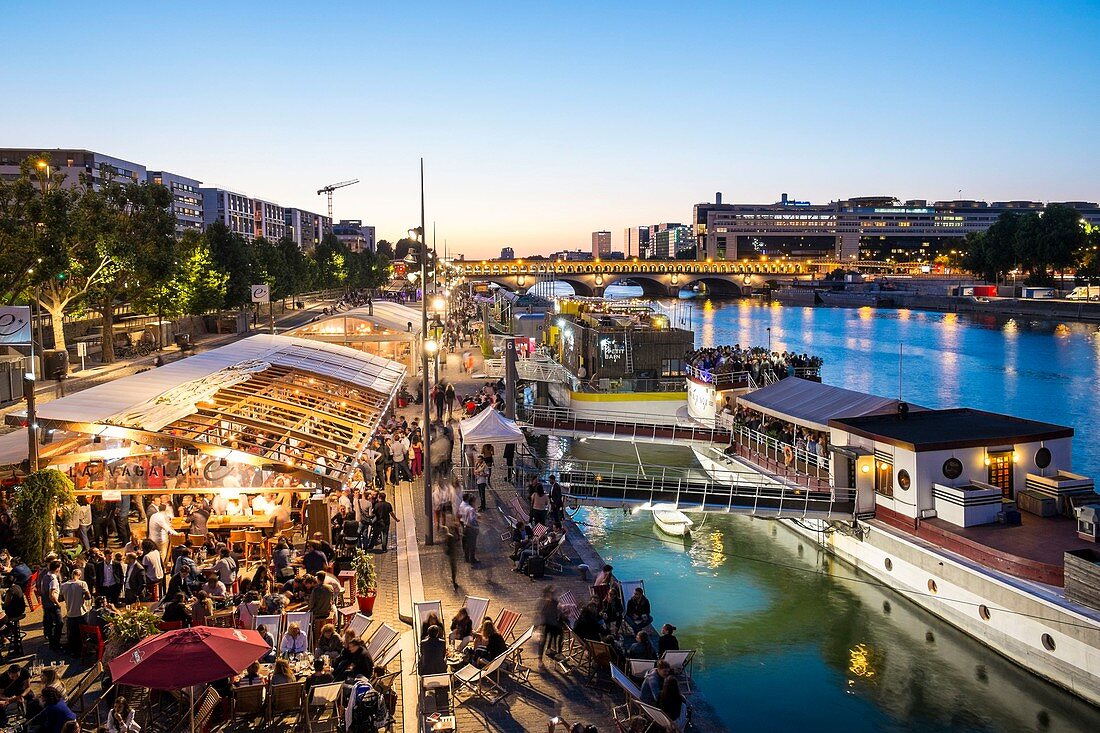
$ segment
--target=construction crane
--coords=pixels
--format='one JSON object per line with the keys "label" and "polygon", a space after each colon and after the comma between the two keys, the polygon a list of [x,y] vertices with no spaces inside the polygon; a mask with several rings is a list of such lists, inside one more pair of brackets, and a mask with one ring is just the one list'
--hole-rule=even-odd
{"label": "construction crane", "polygon": [[327,194],[328,214],[329,219],[333,220],[333,207],[332,198],[334,190],[358,183],[360,179],[355,179],[327,185],[317,191],[317,195]]}

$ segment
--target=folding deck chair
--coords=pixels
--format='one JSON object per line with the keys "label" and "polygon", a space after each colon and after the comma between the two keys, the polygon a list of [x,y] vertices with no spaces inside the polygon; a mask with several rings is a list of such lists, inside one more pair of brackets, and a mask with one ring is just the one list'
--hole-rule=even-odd
{"label": "folding deck chair", "polygon": [[464,601],[464,605],[473,624],[475,629],[487,615],[490,600],[486,598],[476,597],[467,595]]}
{"label": "folding deck chair", "polygon": [[506,691],[499,683],[499,670],[509,655],[505,652],[491,661],[484,667],[480,668],[472,664],[467,664],[452,674],[452,685],[456,699],[463,690],[469,690],[472,694],[464,700],[458,700],[458,704],[462,704],[470,699],[479,698],[486,700],[494,705],[506,696]]}
{"label": "folding deck chair", "polygon": [[424,637],[423,622],[434,612],[442,625],[444,620],[441,601],[435,600],[432,601],[413,602],[413,617],[415,637],[417,648],[419,648],[419,643]]}
{"label": "folding deck chair", "polygon": [[510,676],[518,682],[522,684],[528,683],[530,671],[523,663],[522,654],[524,644],[532,638],[534,631],[534,626],[531,626],[509,646],[504,655],[508,657],[508,662],[511,666]]}
{"label": "folding deck chair", "polygon": [[398,632],[384,622],[372,635],[366,646],[366,653],[373,659],[379,658],[399,636]]}
{"label": "folding deck chair", "polygon": [[312,613],[308,611],[297,611],[295,612],[286,612],[284,621],[283,632],[285,634],[291,623],[297,623],[301,629],[302,633],[306,635],[308,648],[312,650],[313,644]]}
{"label": "folding deck chair", "polygon": [[372,623],[372,618],[357,612],[347,623],[345,627],[345,631],[349,630],[354,632],[356,637],[363,638],[364,634],[370,627]]}
{"label": "folding deck chair", "polygon": [[693,682],[691,672],[691,665],[695,654],[695,650],[667,650],[661,655],[661,659],[665,660],[676,673],[684,694],[690,694],[693,690]]}
{"label": "folding deck chair", "polygon": [[522,614],[503,607],[497,617],[494,624],[498,632],[504,639],[514,638],[514,630]]}
{"label": "folding deck chair", "polygon": [[624,723],[633,717],[636,705],[641,695],[640,689],[629,677],[612,664],[611,669],[611,679],[625,692],[625,703],[620,706],[613,706],[612,713],[616,723]]}
{"label": "folding deck chair", "polygon": [[644,703],[639,700],[635,703],[649,719],[660,728],[669,733],[682,733],[687,723],[687,714],[688,706],[684,703],[679,719],[675,721],[671,720],[660,708]]}
{"label": "folding deck chair", "polygon": [[337,733],[340,727],[341,719],[339,701],[343,685],[340,681],[328,684],[315,686],[309,693],[306,721],[306,727],[307,733]]}

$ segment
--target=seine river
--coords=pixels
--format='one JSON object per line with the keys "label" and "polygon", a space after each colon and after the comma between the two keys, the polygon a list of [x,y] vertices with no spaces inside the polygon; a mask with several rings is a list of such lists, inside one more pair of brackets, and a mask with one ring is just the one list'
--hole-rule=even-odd
{"label": "seine river", "polygon": [[[1026,672],[843,563],[822,557],[810,544],[774,522],[711,514],[688,545],[669,542],[656,532],[648,515],[629,516],[613,510],[586,510],[578,514],[591,541],[623,579],[644,578],[657,623],[674,622],[682,647],[699,650],[694,676],[702,692],[731,730],[823,731],[1100,731],[1100,710]],[[823,380],[828,383],[887,396],[899,394],[899,342],[902,346],[900,392],[906,401],[930,407],[968,406],[1070,425],[1076,429],[1075,468],[1083,474],[1100,475],[1100,334],[1095,326],[967,317],[914,311],[780,307],[745,301],[691,301],[671,303],[675,313],[696,332],[696,344],[768,345],[769,332],[773,349],[812,353],[824,358]],[[573,454],[633,452],[627,444],[598,445],[571,446]],[[648,463],[676,457],[652,455],[664,449],[646,447]]]}

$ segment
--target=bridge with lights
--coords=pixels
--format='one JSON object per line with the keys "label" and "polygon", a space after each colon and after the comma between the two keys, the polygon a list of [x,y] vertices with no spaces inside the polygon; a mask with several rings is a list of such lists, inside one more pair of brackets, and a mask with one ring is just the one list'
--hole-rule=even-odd
{"label": "bridge with lights", "polygon": [[727,261],[665,260],[658,261],[614,260],[569,261],[565,260],[512,260],[456,261],[452,266],[468,281],[492,282],[511,290],[524,290],[540,282],[555,281],[569,283],[580,296],[600,296],[607,286],[628,281],[643,288],[644,294],[651,297],[670,297],[683,288],[697,287],[721,295],[738,296],[771,280],[819,277],[839,267],[866,273],[883,273],[895,269],[896,265],[880,262],[792,259],[762,259],[757,260]]}

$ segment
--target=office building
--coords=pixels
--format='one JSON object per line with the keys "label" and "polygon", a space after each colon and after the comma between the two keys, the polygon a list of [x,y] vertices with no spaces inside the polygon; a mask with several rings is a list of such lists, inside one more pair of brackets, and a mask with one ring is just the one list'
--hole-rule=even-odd
{"label": "office building", "polygon": [[637,226],[635,227],[629,227],[624,230],[624,237],[623,241],[624,257],[628,259],[636,256],[642,257],[643,250],[648,251],[650,239],[650,226]]}
{"label": "office building", "polygon": [[611,233],[608,231],[597,231],[592,233],[592,252],[593,258],[604,258],[611,254]]}
{"label": "office building", "polygon": [[501,249],[500,258],[502,260],[510,260],[515,259],[514,248],[510,247],[504,247]]}
{"label": "office building", "polygon": [[332,231],[336,238],[348,247],[349,251],[356,252],[368,251],[372,252],[376,251],[375,227],[363,224],[361,220],[342,220],[332,225]]}
{"label": "office building", "polygon": [[82,175],[86,176],[93,188],[98,190],[106,180],[113,180],[124,183],[133,182],[141,183],[147,180],[147,170],[145,166],[126,160],[83,149],[59,149],[47,150],[32,148],[0,148],[0,177],[9,180],[18,176],[20,164],[27,158],[44,154],[48,157],[52,175],[59,173],[64,174],[65,178],[62,185],[69,187],[80,185]]}
{"label": "office building", "polygon": [[[822,204],[793,200],[785,194],[774,204],[723,204],[719,193],[715,203],[696,204],[693,217],[695,238],[706,257],[718,260],[787,256],[909,262],[929,261],[939,254],[957,247],[968,233],[986,231],[1004,211],[1041,212],[1048,204],[1032,201],[987,202],[970,200],[937,201],[909,200],[902,202],[890,196],[859,197]],[[1083,221],[1100,226],[1100,206],[1092,202],[1067,202],[1063,205],[1079,210]]]}
{"label": "office building", "polygon": [[658,259],[676,259],[678,255],[695,249],[696,243],[691,227],[678,223],[663,223],[649,227],[651,240],[650,245],[650,257]]}
{"label": "office building", "polygon": [[170,208],[176,219],[176,231],[178,236],[188,230],[202,231],[204,227],[204,216],[200,181],[165,171],[148,171],[147,180],[152,183],[165,186],[172,195],[172,202]]}

